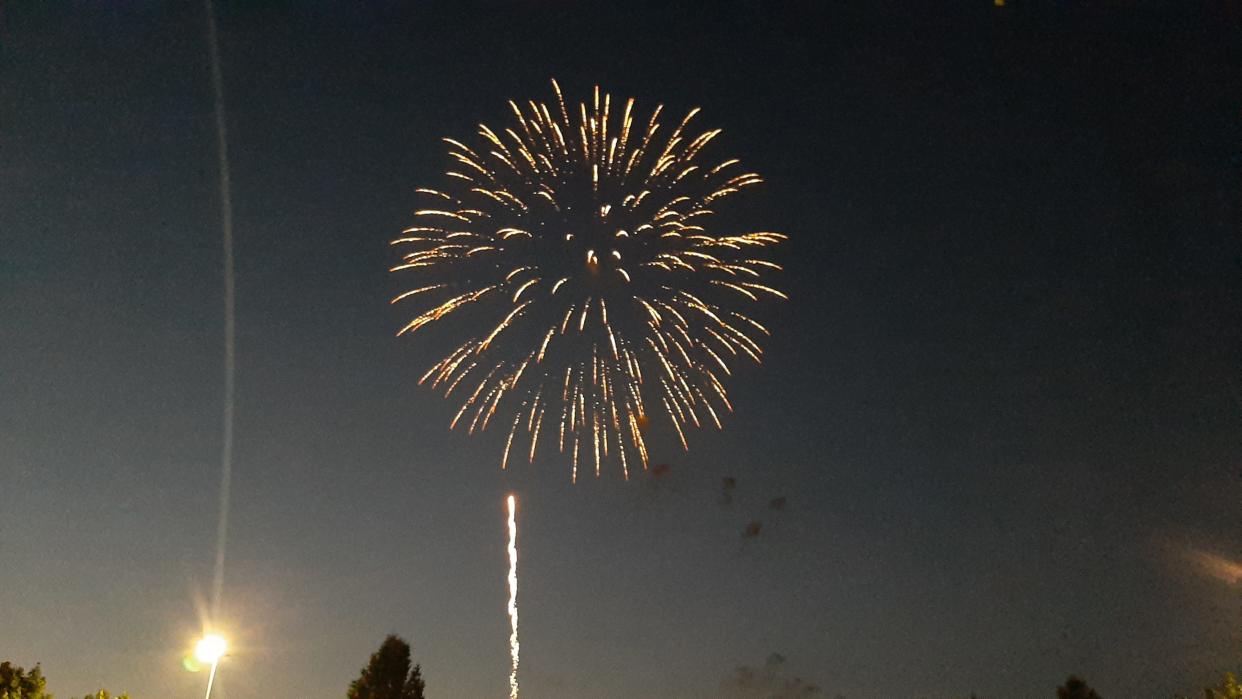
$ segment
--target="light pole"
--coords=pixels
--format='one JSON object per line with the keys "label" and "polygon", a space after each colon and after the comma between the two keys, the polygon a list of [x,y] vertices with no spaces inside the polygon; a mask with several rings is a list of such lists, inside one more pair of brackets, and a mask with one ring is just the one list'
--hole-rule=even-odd
{"label": "light pole", "polygon": [[213,633],[205,635],[197,644],[195,650],[195,658],[201,663],[210,663],[211,667],[206,690],[205,699],[210,699],[211,693],[220,659],[224,656],[227,650],[227,642],[222,636]]}

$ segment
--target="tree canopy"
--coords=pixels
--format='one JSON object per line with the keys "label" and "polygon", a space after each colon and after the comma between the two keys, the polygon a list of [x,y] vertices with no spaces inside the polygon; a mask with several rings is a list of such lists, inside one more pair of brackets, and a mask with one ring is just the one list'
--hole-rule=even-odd
{"label": "tree canopy", "polygon": [[424,690],[425,683],[422,678],[420,665],[411,666],[410,645],[396,635],[389,635],[376,652],[371,655],[369,663],[362,670],[359,678],[351,683],[347,695],[348,699],[425,699]]}
{"label": "tree canopy", "polygon": [[1205,699],[1242,699],[1242,686],[1239,685],[1233,673],[1226,673],[1220,687],[1211,688],[1205,689]]}
{"label": "tree canopy", "polygon": [[1057,689],[1057,695],[1058,699],[1101,699],[1101,697],[1080,678],[1075,676],[1071,676],[1066,680],[1065,684]]}
{"label": "tree canopy", "polygon": [[51,694],[46,693],[46,680],[43,675],[40,665],[36,664],[31,670],[27,671],[6,661],[0,664],[0,699],[53,699]]}

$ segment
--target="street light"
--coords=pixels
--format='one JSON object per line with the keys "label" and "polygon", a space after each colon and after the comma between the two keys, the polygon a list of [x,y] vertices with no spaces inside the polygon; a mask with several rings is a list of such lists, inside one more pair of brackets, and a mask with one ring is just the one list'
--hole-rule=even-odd
{"label": "street light", "polygon": [[197,643],[195,650],[195,655],[196,659],[203,663],[214,664],[224,655],[227,649],[227,643],[224,638],[216,634],[208,634]]}
{"label": "street light", "polygon": [[220,659],[224,656],[227,650],[227,642],[222,636],[213,633],[205,635],[197,644],[195,648],[195,658],[201,663],[209,663],[211,667],[206,691],[205,699],[209,699]]}

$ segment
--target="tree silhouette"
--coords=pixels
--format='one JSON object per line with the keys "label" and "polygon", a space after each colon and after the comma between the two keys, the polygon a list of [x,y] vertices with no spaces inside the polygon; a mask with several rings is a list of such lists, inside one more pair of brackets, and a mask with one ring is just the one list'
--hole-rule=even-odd
{"label": "tree silhouette", "polygon": [[1066,681],[1065,684],[1057,689],[1057,695],[1058,699],[1101,699],[1101,697],[1080,678],[1071,675]]}
{"label": "tree silhouette", "polygon": [[406,642],[396,635],[388,635],[377,651],[371,655],[368,665],[362,669],[360,677],[351,683],[347,695],[348,699],[425,699],[424,690],[425,684],[421,677],[421,666],[416,664],[411,670],[410,647]]}
{"label": "tree silhouette", "polygon": [[1223,682],[1219,687],[1213,688],[1209,688],[1205,690],[1205,699],[1242,699],[1242,686],[1239,685],[1235,677],[1232,673],[1226,673]]}
{"label": "tree silhouette", "polygon": [[21,667],[6,661],[0,664],[0,699],[53,699],[52,695],[46,693],[46,680],[42,674],[41,668],[38,663],[28,672]]}
{"label": "tree silhouette", "polygon": [[85,695],[82,699],[130,699],[130,696],[126,692],[119,695],[112,695],[105,690],[101,689],[97,693]]}

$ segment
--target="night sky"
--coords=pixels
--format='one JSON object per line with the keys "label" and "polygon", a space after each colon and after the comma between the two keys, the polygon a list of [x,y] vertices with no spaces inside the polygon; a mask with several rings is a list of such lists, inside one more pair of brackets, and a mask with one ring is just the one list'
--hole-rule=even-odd
{"label": "night sky", "polygon": [[[527,0],[452,8],[450,3],[223,2],[217,7],[232,158],[237,251],[237,436],[223,622],[237,649],[222,666],[216,697],[339,697],[387,632],[409,639],[433,697],[498,697],[508,692],[504,494],[520,497],[522,695],[554,699],[753,697],[730,685],[739,668],[782,654],[781,676],[819,684],[827,697],[1049,697],[1069,673],[1082,673],[1104,697],[1161,697],[1198,689],[1242,663],[1242,518],[1242,325],[1242,33],[1237,2],[965,3],[932,14],[919,3],[688,3],[591,7]],[[57,696],[127,690],[137,698],[196,696],[205,681],[179,664],[200,629],[196,607],[210,594],[220,472],[223,316],[219,200],[205,16],[200,2],[6,2],[0,15],[0,660],[42,665]],[[508,99],[550,99],[553,76],[575,101],[595,86],[679,113],[701,105],[701,125],[724,127],[721,145],[767,179],[745,198],[745,215],[791,237],[777,253],[790,303],[772,307],[765,364],[737,371],[724,432],[691,432],[689,453],[668,439],[653,448],[669,474],[623,481],[615,468],[571,486],[568,465],[553,452],[501,472],[502,429],[472,439],[446,428],[457,407],[414,384],[437,355],[417,338],[393,338],[408,315],[386,303],[402,286],[387,242],[412,221],[416,187],[436,184],[447,163],[440,136],[470,137],[477,122],[506,123]],[[732,504],[722,503],[722,477],[737,479]],[[749,520],[764,522],[760,537],[741,537]]]}

